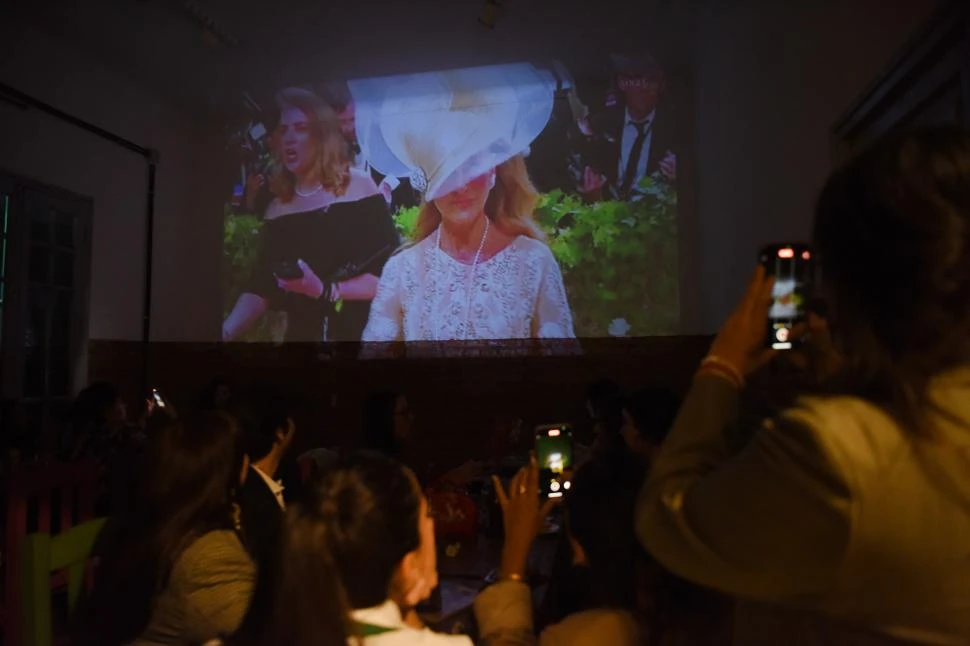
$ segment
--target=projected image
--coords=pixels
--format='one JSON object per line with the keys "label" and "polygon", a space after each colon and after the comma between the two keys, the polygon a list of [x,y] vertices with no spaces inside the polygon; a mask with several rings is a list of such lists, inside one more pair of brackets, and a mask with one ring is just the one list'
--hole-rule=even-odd
{"label": "projected image", "polygon": [[777,278],[773,287],[772,304],[769,310],[769,318],[777,320],[791,320],[800,316],[800,310],[803,303],[803,296],[800,292],[799,286],[794,278]]}
{"label": "projected image", "polygon": [[650,57],[613,56],[604,83],[576,83],[561,66],[507,65],[283,88],[270,99],[246,95],[249,115],[230,129],[229,149],[240,171],[225,210],[224,270],[226,310],[222,334],[224,341],[459,341],[655,335],[677,333],[679,314],[677,287],[677,149],[672,109],[667,110],[665,71]]}

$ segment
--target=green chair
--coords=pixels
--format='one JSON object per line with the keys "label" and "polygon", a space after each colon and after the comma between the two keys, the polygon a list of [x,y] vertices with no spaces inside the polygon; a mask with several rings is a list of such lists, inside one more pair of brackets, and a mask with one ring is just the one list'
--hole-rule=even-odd
{"label": "green chair", "polygon": [[73,613],[84,586],[87,562],[99,535],[106,522],[105,517],[84,523],[52,537],[48,534],[33,534],[26,537],[23,545],[24,565],[23,592],[23,646],[51,646],[54,642],[52,619],[52,574],[66,570],[69,613]]}

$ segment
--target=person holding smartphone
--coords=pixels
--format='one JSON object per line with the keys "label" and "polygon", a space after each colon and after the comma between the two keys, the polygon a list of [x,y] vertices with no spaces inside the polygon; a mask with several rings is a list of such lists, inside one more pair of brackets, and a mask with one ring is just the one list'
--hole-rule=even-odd
{"label": "person holding smartphone", "polygon": [[756,429],[744,449],[732,458],[723,431],[734,422],[748,375],[764,362],[766,343],[774,283],[760,265],[740,303],[721,330],[700,367],[638,502],[636,525],[641,542],[664,565],[683,577],[741,598],[735,624],[735,644],[970,644],[970,331],[970,132],[953,128],[938,128],[886,137],[832,175],[821,193],[815,213],[815,251],[824,261],[823,294],[830,307],[833,338],[842,357],[843,387],[835,394],[802,398]]}
{"label": "person holding smartphone", "polygon": [[[529,464],[518,473],[506,489],[496,478],[493,482],[502,511],[505,533],[498,581],[478,595],[474,607],[481,639],[487,644],[522,644],[537,643],[550,646],[573,644],[609,644],[613,646],[638,646],[644,634],[637,619],[647,614],[646,608],[638,608],[639,590],[648,563],[646,555],[637,543],[632,527],[633,509],[641,471],[621,468],[613,461],[597,458],[580,468],[569,491],[561,498],[550,497],[542,475],[542,460],[533,455]],[[568,543],[574,567],[572,591],[580,591],[570,610],[536,635],[526,567],[533,542],[543,528],[553,505],[560,501],[564,504]]]}
{"label": "person holding smartphone", "polygon": [[288,87],[277,96],[280,114],[273,143],[280,164],[270,182],[274,198],[267,210],[261,236],[261,251],[248,289],[239,298],[222,326],[223,341],[239,339],[269,308],[287,313],[285,340],[309,342],[333,341],[359,341],[366,323],[383,264],[400,242],[386,203],[370,176],[352,168],[349,152],[334,111],[310,91]]}

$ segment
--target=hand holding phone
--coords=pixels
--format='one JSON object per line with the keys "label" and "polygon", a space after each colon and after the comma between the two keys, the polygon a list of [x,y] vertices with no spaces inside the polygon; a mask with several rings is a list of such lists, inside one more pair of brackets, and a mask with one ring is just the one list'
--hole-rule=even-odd
{"label": "hand holding phone", "polygon": [[561,498],[571,485],[568,476],[572,469],[573,453],[573,440],[571,428],[567,424],[542,425],[535,429],[535,454],[539,469],[539,487],[540,495],[549,498]]}

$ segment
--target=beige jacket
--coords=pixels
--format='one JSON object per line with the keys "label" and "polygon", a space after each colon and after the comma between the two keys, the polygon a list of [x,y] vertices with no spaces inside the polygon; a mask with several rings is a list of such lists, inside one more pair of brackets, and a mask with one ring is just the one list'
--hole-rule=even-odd
{"label": "beige jacket", "polygon": [[208,532],[191,544],[176,561],[167,587],[158,597],[149,625],[133,646],[179,645],[192,646],[232,633],[238,628],[248,607],[255,581],[255,567],[235,532],[227,530]]}
{"label": "beige jacket", "polygon": [[[806,398],[761,429],[738,456],[730,458],[722,434],[737,414],[738,393],[719,377],[703,376],[696,380],[639,499],[636,532],[649,551],[671,570],[691,580],[743,598],[784,606],[777,614],[802,617],[786,629],[775,620],[779,643],[859,643],[861,632],[929,644],[970,644],[970,372],[967,368],[939,378],[930,390],[941,413],[933,417],[940,437],[934,441],[916,439],[879,408],[855,397]],[[854,636],[845,642],[836,636],[841,621]],[[739,615],[738,637],[758,632],[744,629],[744,615]],[[805,622],[806,615],[818,618],[818,622]],[[813,625],[820,627],[813,641]]]}
{"label": "beige jacket", "polygon": [[584,646],[608,645],[613,646],[638,646],[639,630],[632,616],[625,611],[608,609],[584,611],[568,616],[560,623],[547,627],[538,637],[534,635],[531,590],[525,583],[503,581],[489,587],[480,593],[473,604],[482,644],[489,646]]}

